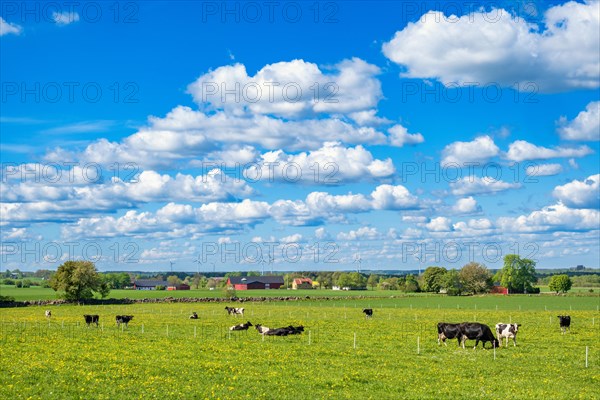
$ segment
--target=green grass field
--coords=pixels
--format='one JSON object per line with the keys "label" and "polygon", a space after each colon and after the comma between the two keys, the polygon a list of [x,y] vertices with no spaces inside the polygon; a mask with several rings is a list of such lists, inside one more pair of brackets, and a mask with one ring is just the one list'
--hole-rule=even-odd
{"label": "green grass field", "polygon": [[[417,293],[409,294],[399,291],[368,290],[362,291],[305,290],[280,290],[259,290],[237,291],[236,296],[241,297],[276,297],[280,296],[341,297],[355,296],[386,297],[396,296],[405,297],[416,297],[441,298],[437,295],[428,293]],[[133,299],[173,297],[177,298],[186,297],[223,297],[223,289],[212,290],[204,289],[182,291],[128,290],[111,290],[108,297],[118,299],[128,298]],[[39,286],[33,286],[29,288],[18,288],[14,286],[0,285],[0,295],[14,297],[16,301],[35,300],[52,300],[60,298],[52,288],[43,288]],[[573,288],[566,296],[581,295],[600,298],[600,289],[590,293],[588,288]],[[547,287],[542,287],[543,296],[548,298],[557,297],[547,291]],[[462,296],[460,302],[464,298],[471,298]],[[493,298],[498,296],[490,296]]]}
{"label": "green grass field", "polygon": [[[227,316],[222,303],[192,303],[33,307],[0,309],[0,398],[12,399],[25,398],[161,398],[358,399],[498,398],[499,393],[509,393],[512,399],[600,399],[600,317],[598,296],[537,296],[490,296],[457,298],[437,296],[384,297],[354,300],[243,303],[247,313],[243,319]],[[459,322],[469,320],[493,325],[498,322],[517,322],[522,324],[517,346],[494,350],[458,348],[455,340],[438,347],[435,324],[440,321]],[[227,327],[247,320],[271,327],[303,324],[307,330],[301,336],[263,337],[254,330],[230,333]],[[556,315],[569,313],[573,319],[571,332],[561,336]],[[127,329],[118,329],[113,321],[116,314],[130,314],[136,316]],[[101,327],[86,328],[82,314],[100,314]],[[368,321],[360,312],[363,307],[374,307],[374,317]],[[45,308],[52,309],[53,317],[49,323],[44,317]],[[199,313],[199,320],[188,320],[191,310]],[[587,369],[585,365],[585,347],[589,348]]]}

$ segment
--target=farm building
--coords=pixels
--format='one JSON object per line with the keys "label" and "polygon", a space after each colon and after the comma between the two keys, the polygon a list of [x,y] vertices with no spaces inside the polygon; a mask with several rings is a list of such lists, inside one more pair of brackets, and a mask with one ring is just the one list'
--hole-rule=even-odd
{"label": "farm building", "polygon": [[171,291],[174,290],[190,290],[190,286],[186,284],[182,283],[181,284],[175,285],[169,285],[167,286],[167,290]]}
{"label": "farm building", "polygon": [[143,279],[139,280],[135,280],[133,284],[133,288],[136,290],[156,290],[156,286],[161,286],[166,288],[170,284],[166,281],[153,279]]}
{"label": "farm building", "polygon": [[495,294],[508,294],[508,288],[502,286],[498,286],[496,285],[491,288],[490,293]]}
{"label": "farm building", "polygon": [[227,283],[227,287],[232,287],[237,290],[265,289],[278,289],[284,285],[284,280],[282,276],[260,276],[254,277],[229,277]]}
{"label": "farm building", "polygon": [[295,278],[292,283],[292,289],[296,290],[299,289],[312,289],[313,287],[313,283],[311,279],[309,278]]}

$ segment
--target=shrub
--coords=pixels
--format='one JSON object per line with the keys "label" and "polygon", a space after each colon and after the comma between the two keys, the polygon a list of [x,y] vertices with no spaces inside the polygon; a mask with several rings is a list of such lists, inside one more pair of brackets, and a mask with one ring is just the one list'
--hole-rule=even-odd
{"label": "shrub", "polygon": [[22,287],[25,288],[29,288],[33,285],[32,284],[31,280],[27,279],[26,279],[22,281]]}
{"label": "shrub", "polygon": [[23,282],[22,280],[19,280],[15,281],[15,284],[16,288],[22,288],[23,286]]}
{"label": "shrub", "polygon": [[3,280],[3,284],[6,285],[15,285],[15,280],[13,279],[7,278]]}
{"label": "shrub", "polygon": [[447,289],[447,295],[450,296],[459,296],[461,293],[460,289],[454,288],[452,287]]}
{"label": "shrub", "polygon": [[155,290],[164,290],[167,288],[163,285],[157,285],[155,288]]}
{"label": "shrub", "polygon": [[0,296],[0,302],[14,302],[15,300],[15,298],[11,296]]}

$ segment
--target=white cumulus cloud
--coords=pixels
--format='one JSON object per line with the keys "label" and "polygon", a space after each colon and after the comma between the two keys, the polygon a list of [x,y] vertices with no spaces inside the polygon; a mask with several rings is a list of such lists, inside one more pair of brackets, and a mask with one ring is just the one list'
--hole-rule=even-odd
{"label": "white cumulus cloud", "polygon": [[595,102],[591,102],[587,105],[585,110],[580,112],[572,121],[567,121],[565,117],[560,118],[558,132],[561,138],[565,140],[588,141],[600,141],[600,101]]}
{"label": "white cumulus cloud", "polygon": [[589,177],[583,181],[575,180],[569,183],[555,187],[552,195],[568,207],[575,208],[600,208],[600,174],[589,176]]}
{"label": "white cumulus cloud", "polygon": [[548,9],[539,25],[527,22],[522,18],[503,9],[492,8],[489,12],[479,11],[460,16],[446,16],[436,11],[428,12],[416,22],[410,23],[402,30],[397,32],[392,40],[383,45],[383,52],[390,60],[405,67],[404,76],[416,78],[434,78],[447,85],[454,82],[464,85],[485,85],[494,82],[509,87],[518,82],[523,89],[527,83],[532,83],[544,92],[582,88],[597,88],[600,81],[598,71],[600,64],[600,37],[596,34],[600,29],[600,3],[596,0],[589,0],[584,3],[571,1]]}

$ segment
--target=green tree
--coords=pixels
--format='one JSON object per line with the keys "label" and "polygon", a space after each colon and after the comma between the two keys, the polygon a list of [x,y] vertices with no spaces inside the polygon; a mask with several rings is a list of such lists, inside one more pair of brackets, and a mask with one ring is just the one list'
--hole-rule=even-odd
{"label": "green tree", "polygon": [[549,285],[549,289],[558,293],[560,292],[565,293],[571,289],[572,285],[572,281],[567,274],[562,274],[560,275],[553,275],[550,279]]}
{"label": "green tree", "polygon": [[341,273],[338,278],[337,280],[337,284],[340,288],[347,287],[352,287],[353,285],[353,281],[352,276],[348,273]]}
{"label": "green tree", "polygon": [[489,292],[489,291],[493,284],[492,279],[492,275],[485,265],[474,262],[471,262],[467,264],[460,270],[459,275],[465,290],[468,292],[476,294]]}
{"label": "green tree", "polygon": [[170,286],[176,286],[182,283],[181,279],[178,276],[174,275],[172,275],[167,278],[167,282],[168,282]]}
{"label": "green tree", "polygon": [[446,268],[434,266],[431,266],[426,269],[423,274],[422,279],[423,283],[422,288],[423,291],[430,292],[438,293],[442,287],[442,282],[444,276],[447,272]]}
{"label": "green tree", "polygon": [[463,285],[460,276],[459,272],[454,269],[451,269],[445,274],[442,279],[442,288],[445,289],[448,295],[460,295],[463,290]]}
{"label": "green tree", "polygon": [[367,280],[367,284],[370,288],[371,286],[371,290],[374,290],[377,285],[379,281],[379,277],[378,276],[374,274],[370,274]]}
{"label": "green tree", "polygon": [[101,277],[93,263],[88,261],[67,261],[61,265],[51,279],[50,284],[51,288],[57,291],[64,291],[64,299],[71,301],[78,301],[92,298],[96,292],[100,294],[102,298],[106,297],[110,290],[108,286]]}
{"label": "green tree", "polygon": [[504,266],[500,272],[501,278],[501,285],[508,288],[510,293],[525,293],[533,291],[533,285],[537,279],[535,275],[535,267],[536,263],[533,260],[522,258],[518,255],[514,254],[509,254],[504,257]]}
{"label": "green tree", "polygon": [[209,278],[207,281],[206,287],[210,288],[208,289],[212,289],[216,288],[217,284],[216,280],[213,278]]}
{"label": "green tree", "polygon": [[403,289],[403,291],[412,293],[413,292],[418,292],[419,288],[417,280],[415,276],[411,274],[408,274],[404,280]]}

